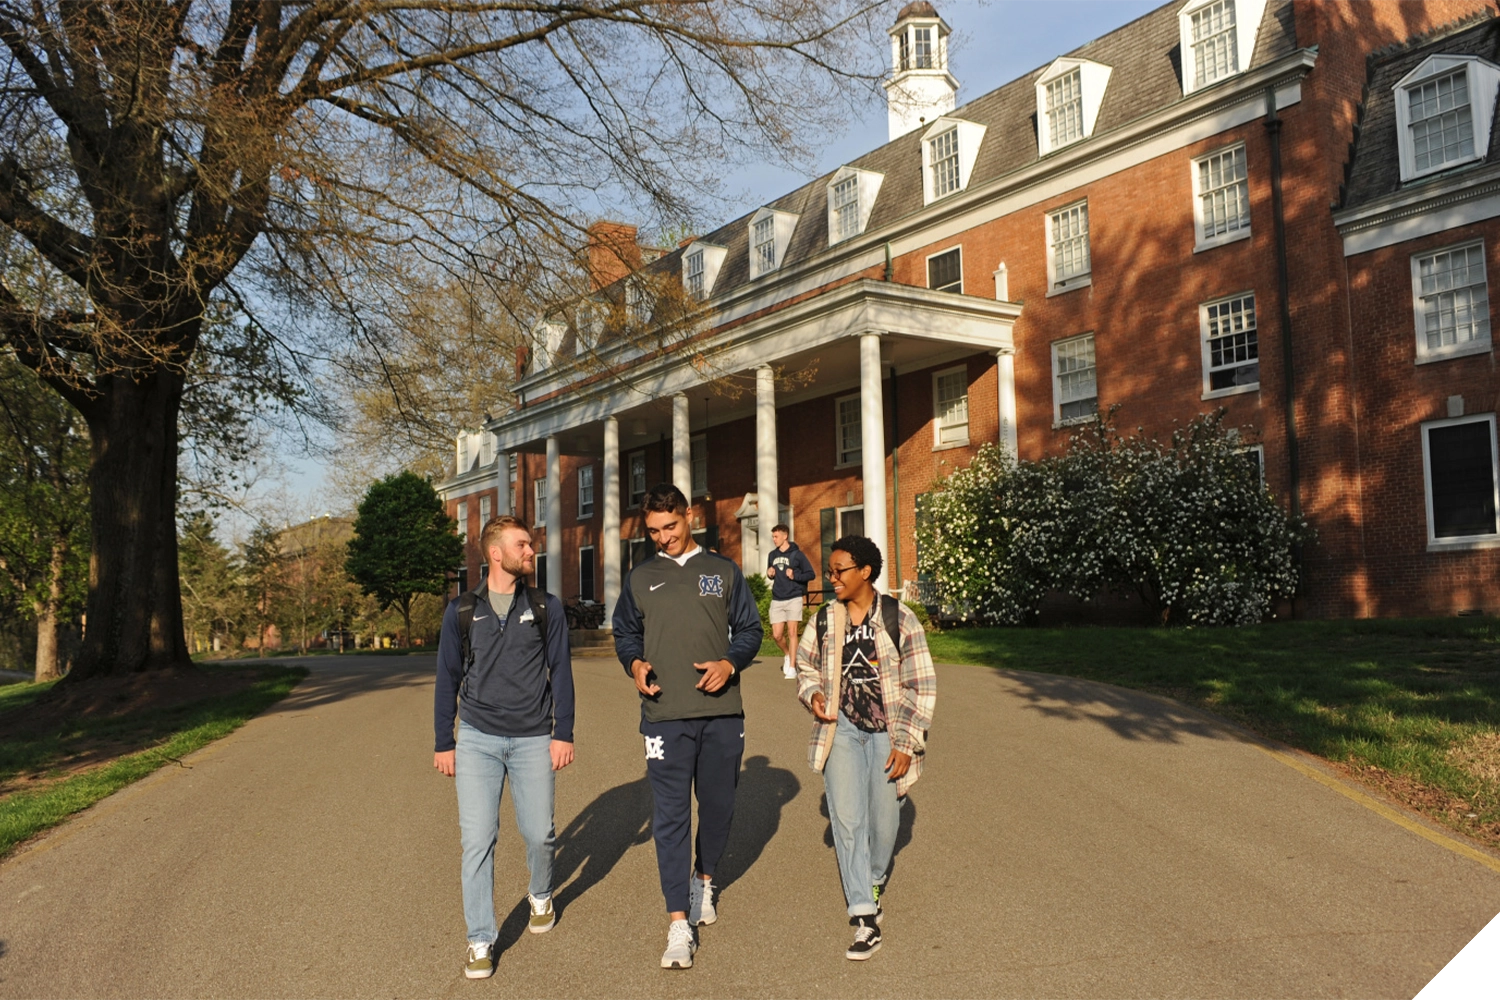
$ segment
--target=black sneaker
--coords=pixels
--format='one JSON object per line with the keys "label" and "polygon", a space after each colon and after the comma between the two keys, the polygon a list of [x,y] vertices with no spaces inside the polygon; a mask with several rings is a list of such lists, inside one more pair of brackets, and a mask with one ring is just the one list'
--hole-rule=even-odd
{"label": "black sneaker", "polygon": [[866,915],[853,918],[856,929],[854,941],[846,951],[846,959],[860,961],[868,959],[881,946],[881,933],[873,915]]}

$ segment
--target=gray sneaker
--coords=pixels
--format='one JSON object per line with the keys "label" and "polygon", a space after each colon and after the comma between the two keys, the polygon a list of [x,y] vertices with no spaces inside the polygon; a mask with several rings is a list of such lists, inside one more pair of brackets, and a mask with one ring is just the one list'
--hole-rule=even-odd
{"label": "gray sneaker", "polygon": [[473,979],[488,978],[494,974],[495,968],[492,952],[493,948],[492,943],[470,943],[467,950],[465,974],[466,978]]}
{"label": "gray sneaker", "polygon": [[551,897],[540,901],[528,893],[528,899],[531,911],[528,926],[529,932],[535,934],[545,933],[555,925],[555,915]]}
{"label": "gray sneaker", "polygon": [[661,967],[665,969],[687,969],[693,966],[693,955],[697,947],[696,936],[692,927],[687,920],[675,920],[670,925],[667,937],[667,946],[661,960]]}
{"label": "gray sneaker", "polygon": [[695,873],[690,880],[690,900],[688,922],[693,926],[712,924],[718,919],[713,896],[713,886],[711,880],[705,881]]}

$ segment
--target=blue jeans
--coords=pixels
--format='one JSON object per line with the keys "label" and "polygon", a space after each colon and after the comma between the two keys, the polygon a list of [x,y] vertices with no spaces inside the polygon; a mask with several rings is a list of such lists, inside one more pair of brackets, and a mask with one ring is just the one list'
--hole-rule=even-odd
{"label": "blue jeans", "polygon": [[850,917],[877,913],[873,887],[884,882],[891,862],[899,827],[900,805],[895,786],[883,768],[892,748],[888,732],[865,733],[840,713],[834,737],[824,768],[825,791],[837,860]]}
{"label": "blue jeans", "polygon": [[455,785],[457,793],[462,847],[462,892],[469,943],[492,943],[499,937],[494,906],[494,852],[497,840],[499,803],[507,777],[511,777],[512,801],[519,831],[526,844],[530,875],[529,894],[541,899],[551,895],[555,834],[553,817],[555,784],[550,755],[551,736],[505,737],[491,736],[460,720],[455,755]]}

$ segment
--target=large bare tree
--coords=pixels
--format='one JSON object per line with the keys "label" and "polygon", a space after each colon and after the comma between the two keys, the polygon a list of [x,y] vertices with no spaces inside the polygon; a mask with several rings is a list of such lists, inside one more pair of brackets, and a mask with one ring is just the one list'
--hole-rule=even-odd
{"label": "large bare tree", "polygon": [[212,329],[217,357],[239,362],[246,390],[285,404],[316,387],[316,363],[357,347],[378,370],[389,324],[424,290],[450,282],[481,283],[518,318],[554,299],[584,241],[583,226],[606,205],[660,219],[680,218],[728,150],[794,148],[878,63],[868,0],[591,0],[542,4],[515,0],[0,0],[0,338],[84,416],[91,438],[92,549],[86,635],[73,677],[185,664],[174,517],[182,437],[211,438],[212,411],[185,409],[184,394]]}

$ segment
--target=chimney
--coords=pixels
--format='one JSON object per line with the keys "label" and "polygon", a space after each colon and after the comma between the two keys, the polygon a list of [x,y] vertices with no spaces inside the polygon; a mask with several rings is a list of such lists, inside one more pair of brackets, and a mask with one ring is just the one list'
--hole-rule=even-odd
{"label": "chimney", "polygon": [[889,31],[892,41],[892,77],[884,83],[888,98],[889,139],[893,140],[921,128],[954,110],[959,83],[948,71],[948,40],[951,30],[928,0],[916,0],[901,8],[895,24]]}
{"label": "chimney", "polygon": [[642,266],[642,253],[637,241],[637,227],[623,223],[610,221],[599,221],[588,227],[588,245],[587,266],[591,290],[597,290],[614,283]]}

